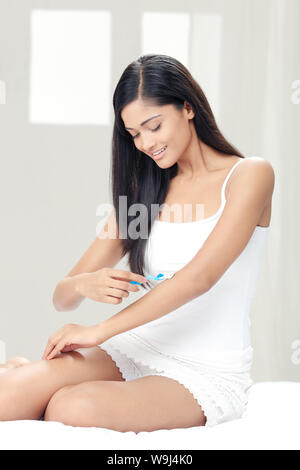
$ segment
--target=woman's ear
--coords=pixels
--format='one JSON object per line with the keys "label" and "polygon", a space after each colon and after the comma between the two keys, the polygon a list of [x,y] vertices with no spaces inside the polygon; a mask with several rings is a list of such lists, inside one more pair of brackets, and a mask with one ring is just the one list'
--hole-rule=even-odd
{"label": "woman's ear", "polygon": [[190,119],[192,119],[195,115],[195,114],[192,107],[189,103],[185,101],[184,104],[184,109],[185,109],[187,113],[187,117]]}

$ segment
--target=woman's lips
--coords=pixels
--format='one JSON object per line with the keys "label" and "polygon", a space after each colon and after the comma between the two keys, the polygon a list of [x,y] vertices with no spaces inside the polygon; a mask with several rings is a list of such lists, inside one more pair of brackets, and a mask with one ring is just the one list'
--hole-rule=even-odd
{"label": "woman's lips", "polygon": [[165,150],[157,155],[155,156],[156,155],[152,155],[152,157],[154,160],[158,160],[162,158],[165,154],[167,149],[167,147],[165,147]]}

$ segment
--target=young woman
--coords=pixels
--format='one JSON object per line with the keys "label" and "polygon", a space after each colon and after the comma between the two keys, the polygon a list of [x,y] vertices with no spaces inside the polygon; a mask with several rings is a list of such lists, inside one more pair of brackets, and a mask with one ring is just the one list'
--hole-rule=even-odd
{"label": "young woman", "polygon": [[[0,420],[39,419],[52,420],[75,426],[92,426],[135,432],[198,426],[210,426],[241,417],[246,408],[251,379],[252,354],[249,313],[271,217],[271,204],[274,185],[274,172],[270,163],[259,157],[245,157],[224,138],[217,125],[205,95],[188,70],[174,58],[164,55],[145,55],[128,65],[117,84],[113,98],[115,117],[112,146],[113,210],[103,230],[69,274],[57,285],[53,300],[57,311],[75,309],[85,297],[98,301],[118,304],[137,287],[129,281],[145,283],[143,295],[136,301],[107,320],[89,327],[69,323],[50,337],[42,359],[28,364],[18,357],[3,366],[0,378]],[[139,228],[147,231],[147,236],[132,236],[132,217],[130,210],[134,203],[142,207]],[[131,272],[113,268],[127,252]],[[180,209],[190,207],[189,217],[177,217],[171,217],[173,205]],[[168,280],[146,283],[145,273],[155,276],[160,273],[167,274]],[[116,229],[117,237],[102,237],[110,223]],[[128,212],[120,211],[120,196],[126,196]]]}

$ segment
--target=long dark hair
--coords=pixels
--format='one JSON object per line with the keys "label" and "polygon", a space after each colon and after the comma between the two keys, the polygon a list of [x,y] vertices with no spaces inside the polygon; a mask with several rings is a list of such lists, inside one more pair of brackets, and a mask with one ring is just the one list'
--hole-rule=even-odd
{"label": "long dark hair", "polygon": [[[123,256],[129,254],[128,263],[132,272],[144,275],[144,256],[147,240],[150,234],[152,224],[166,198],[169,188],[170,181],[177,173],[177,163],[166,169],[161,169],[153,160],[137,149],[131,136],[125,128],[121,116],[121,112],[126,105],[138,99],[142,99],[158,106],[173,104],[177,110],[182,111],[185,101],[191,105],[195,114],[194,118],[194,124],[198,137],[206,144],[226,154],[244,157],[238,150],[227,141],[218,128],[214,116],[207,99],[199,85],[185,66],[174,58],[166,55],[147,54],[141,56],[126,67],[118,82],[113,95],[113,104],[115,117],[112,140],[112,164],[111,168],[113,204],[119,231],[119,237],[122,238]],[[121,211],[122,225],[127,227],[126,235],[122,231],[119,221],[119,196],[127,196],[127,209],[133,204],[141,204],[148,210],[144,213],[140,212],[140,226],[148,227],[147,238],[140,238],[134,239],[130,237],[129,225],[136,216],[125,214]]]}

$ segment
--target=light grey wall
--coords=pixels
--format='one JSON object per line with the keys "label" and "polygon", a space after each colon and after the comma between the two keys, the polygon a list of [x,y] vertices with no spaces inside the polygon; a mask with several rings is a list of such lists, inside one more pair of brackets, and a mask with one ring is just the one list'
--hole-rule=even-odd
{"label": "light grey wall", "polygon": [[[0,79],[6,81],[6,104],[0,106],[1,199],[1,242],[0,249],[1,267],[1,330],[0,337],[6,344],[6,358],[21,355],[33,360],[40,358],[49,336],[65,323],[74,322],[85,324],[93,324],[116,312],[116,306],[96,303],[88,300],[74,312],[57,313],[52,304],[52,296],[57,282],[67,274],[96,236],[96,226],[99,220],[95,212],[100,203],[111,202],[109,187],[110,153],[113,108],[111,104],[111,126],[85,126],[33,125],[28,122],[29,58],[29,16],[32,8],[70,9],[106,8],[114,13],[113,27],[118,31],[118,41],[113,42],[111,96],[121,71],[138,53],[138,35],[132,32],[133,45],[129,43],[128,29],[123,20],[126,8],[122,2],[42,1],[13,1],[0,4]],[[119,264],[127,270],[125,259]],[[135,14],[131,11],[130,17],[133,22]],[[130,301],[126,298],[121,305],[125,305]]]}
{"label": "light grey wall", "polygon": [[[52,296],[57,282],[67,274],[93,240],[97,223],[96,209],[100,203],[111,202],[109,182],[113,109],[111,104],[110,126],[79,126],[31,125],[28,120],[29,60],[29,15],[32,8],[67,9],[105,9],[111,11],[113,22],[111,99],[116,84],[124,68],[141,54],[141,11],[172,11],[196,13],[218,13],[222,15],[224,25],[221,56],[220,105],[219,125],[225,136],[247,156],[261,155],[272,163],[276,170],[283,167],[281,161],[269,149],[274,134],[269,135],[267,145],[263,126],[265,99],[272,75],[277,70],[268,68],[271,27],[277,22],[270,23],[272,9],[281,4],[266,0],[164,1],[134,1],[129,2],[72,0],[24,1],[0,2],[0,79],[6,82],[6,105],[0,105],[0,155],[1,159],[0,186],[1,230],[0,257],[1,261],[0,338],[6,342],[6,358],[22,355],[32,360],[40,358],[50,335],[66,323],[94,324],[119,311],[120,307],[97,303],[87,300],[74,312],[56,312],[52,304]],[[274,296],[270,301],[270,292],[282,300],[278,276],[274,285],[266,283],[262,273],[253,309],[253,332],[255,349],[254,380],[299,380],[300,366],[291,364],[291,341],[300,337],[297,309],[299,310],[299,297],[295,287],[286,320],[282,343],[278,343],[277,327],[283,322],[283,311],[278,312],[276,325],[272,316],[274,304],[279,305]],[[296,157],[298,148],[295,135],[299,109],[293,107],[292,127],[285,129],[289,144],[289,154],[279,156],[288,160],[286,180],[295,182],[292,163]],[[262,272],[272,276],[272,263],[276,258],[278,268],[278,254],[272,247],[266,256]],[[287,14],[289,19],[283,31],[288,34],[289,28],[297,26],[292,15],[297,3],[291,0]],[[299,250],[297,263],[292,264],[291,279],[299,279]],[[298,78],[292,70],[285,82],[287,99],[291,80]],[[139,294],[131,294],[130,298],[123,301],[122,308],[138,298]],[[292,204],[296,194],[296,183],[288,199]],[[191,73],[196,62],[195,52],[190,58]],[[128,269],[125,258],[117,267]],[[285,253],[293,256],[293,248],[290,244]],[[297,234],[299,223],[290,227]],[[275,222],[281,226],[281,211]],[[279,356],[280,368],[274,357],[274,352]],[[296,50],[287,48],[287,55]],[[287,284],[283,293],[288,294]],[[297,61],[296,54],[290,60]],[[285,148],[281,140],[281,152]],[[269,104],[269,115],[273,107]]]}

